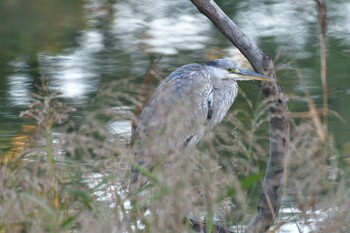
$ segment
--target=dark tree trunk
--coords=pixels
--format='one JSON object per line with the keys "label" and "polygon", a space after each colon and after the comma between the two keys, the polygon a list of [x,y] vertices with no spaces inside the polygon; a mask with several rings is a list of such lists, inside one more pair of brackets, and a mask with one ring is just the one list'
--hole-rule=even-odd
{"label": "dark tree trunk", "polygon": [[[275,82],[266,82],[262,84],[262,91],[265,97],[268,98],[269,106],[269,131],[270,135],[269,156],[266,172],[263,184],[263,192],[261,193],[256,214],[246,228],[245,232],[266,232],[273,223],[280,208],[282,198],[284,181],[283,177],[285,172],[284,166],[284,162],[286,158],[289,139],[289,126],[287,100],[284,95],[283,89]],[[248,38],[238,27],[217,5],[213,0],[190,0],[198,9],[202,13],[212,21],[214,25],[218,28],[233,45],[237,47],[248,60],[256,72],[271,76],[276,81],[276,77],[272,60],[270,57],[262,52],[253,41]],[[193,222],[194,226],[199,226],[206,223]],[[214,232],[229,232],[222,229]],[[205,232],[202,230],[196,232]],[[202,227],[197,229],[203,229]]]}

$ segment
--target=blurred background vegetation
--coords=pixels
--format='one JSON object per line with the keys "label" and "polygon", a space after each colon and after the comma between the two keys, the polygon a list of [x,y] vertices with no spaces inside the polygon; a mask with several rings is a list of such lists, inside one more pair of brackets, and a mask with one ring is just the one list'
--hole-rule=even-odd
{"label": "blurred background vegetation", "polygon": [[[187,229],[185,216],[217,222],[237,232],[254,215],[266,164],[268,143],[266,105],[256,84],[242,83],[240,93],[225,121],[203,140],[196,151],[183,155],[168,170],[153,174],[157,178],[144,190],[130,190],[130,169],[133,159],[127,144],[130,136],[132,122],[138,121],[134,109],[142,106],[159,81],[180,65],[223,57],[234,57],[244,69],[248,64],[204,16],[200,15],[188,0],[170,1],[125,1],[89,0],[85,1],[3,0],[0,4],[0,113],[0,232],[130,232],[134,231],[159,232],[183,232]],[[247,35],[256,40],[262,50],[274,58],[279,82],[289,97],[289,107],[291,114],[291,133],[285,201],[276,228],[283,232],[307,232],[311,231],[334,232],[349,231],[349,183],[346,178],[349,174],[350,143],[349,138],[350,104],[347,100],[350,94],[349,67],[350,4],[347,0],[328,1],[327,56],[328,79],[327,84],[329,119],[325,122],[320,110],[324,106],[320,72],[320,31],[315,1],[253,1],[216,1]]]}

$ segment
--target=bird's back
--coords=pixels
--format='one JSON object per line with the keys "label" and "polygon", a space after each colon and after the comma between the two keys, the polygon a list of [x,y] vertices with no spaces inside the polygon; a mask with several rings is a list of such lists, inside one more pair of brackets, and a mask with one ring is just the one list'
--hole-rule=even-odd
{"label": "bird's back", "polygon": [[212,93],[213,87],[210,78],[201,64],[190,64],[178,68],[167,77],[155,91],[141,114],[139,122],[133,136],[133,144],[134,151],[137,157],[142,157],[156,155],[166,155],[189,144],[196,144],[203,134],[205,130],[208,113],[208,99]]}

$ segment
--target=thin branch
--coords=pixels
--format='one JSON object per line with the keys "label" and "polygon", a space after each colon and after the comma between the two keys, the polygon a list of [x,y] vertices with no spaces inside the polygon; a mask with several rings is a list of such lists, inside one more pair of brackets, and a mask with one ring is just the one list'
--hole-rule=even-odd
{"label": "thin branch", "polygon": [[323,107],[324,127],[326,127],[328,122],[328,102],[327,81],[327,70],[326,49],[326,37],[327,25],[326,16],[327,18],[326,9],[326,5],[325,0],[316,0],[316,1],[318,8],[318,19],[321,32],[321,43],[320,47],[321,53],[321,78],[323,97]]}
{"label": "thin branch", "polygon": [[263,73],[267,71],[266,66],[264,61],[270,58],[262,52],[257,45],[242,32],[239,28],[221,9],[213,0],[190,0],[196,6],[199,11],[212,21],[212,22],[223,34],[229,41],[239,49],[244,56],[248,59],[254,70],[260,73]]}

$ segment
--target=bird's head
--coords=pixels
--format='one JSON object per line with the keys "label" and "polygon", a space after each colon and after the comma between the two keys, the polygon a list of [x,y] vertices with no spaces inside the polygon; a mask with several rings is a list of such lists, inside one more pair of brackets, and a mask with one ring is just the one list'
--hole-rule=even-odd
{"label": "bird's head", "polygon": [[220,79],[227,80],[244,81],[251,80],[269,81],[273,81],[272,79],[266,76],[250,71],[239,68],[237,68],[235,64],[230,60],[226,59],[219,59],[211,61],[210,61],[204,64],[209,72],[211,76],[216,77]]}

